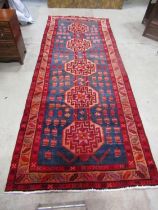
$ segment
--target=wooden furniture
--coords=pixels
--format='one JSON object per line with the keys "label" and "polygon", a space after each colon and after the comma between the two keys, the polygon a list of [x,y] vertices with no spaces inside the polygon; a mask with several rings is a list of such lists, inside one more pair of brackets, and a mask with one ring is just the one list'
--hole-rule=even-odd
{"label": "wooden furniture", "polygon": [[154,3],[152,3],[152,0],[150,0],[145,14],[143,19],[142,23],[145,24],[145,29],[143,35],[144,36],[155,40],[158,41],[158,0]]}
{"label": "wooden furniture", "polygon": [[124,0],[48,0],[48,7],[63,8],[106,8],[121,9],[123,5]]}
{"label": "wooden furniture", "polygon": [[0,0],[0,8],[9,8],[8,0]]}
{"label": "wooden furniture", "polygon": [[17,18],[15,10],[11,9],[0,9],[0,61],[6,62],[7,61],[19,61],[22,65],[23,63],[23,62],[26,50],[25,47],[22,36],[19,23]]}

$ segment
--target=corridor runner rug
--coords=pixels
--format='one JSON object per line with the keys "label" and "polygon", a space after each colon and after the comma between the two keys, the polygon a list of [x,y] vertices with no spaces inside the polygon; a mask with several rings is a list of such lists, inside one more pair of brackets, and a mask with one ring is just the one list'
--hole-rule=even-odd
{"label": "corridor runner rug", "polygon": [[53,17],[49,16],[42,42],[39,56],[28,97],[15,148],[6,187],[6,191],[19,191],[81,189],[99,189],[118,188],[134,186],[158,185],[158,174],[141,121],[127,75],[123,66],[109,23],[108,19],[76,17]]}

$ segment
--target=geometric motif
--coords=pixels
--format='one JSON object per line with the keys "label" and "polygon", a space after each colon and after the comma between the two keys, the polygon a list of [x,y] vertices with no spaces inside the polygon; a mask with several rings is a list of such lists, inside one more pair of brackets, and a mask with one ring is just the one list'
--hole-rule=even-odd
{"label": "geometric motif", "polygon": [[74,75],[90,76],[92,74],[96,72],[96,64],[91,61],[87,59],[81,59],[79,58],[75,60],[72,60],[66,63],[65,66],[65,71]]}
{"label": "geometric motif", "polygon": [[91,156],[93,154],[104,144],[103,130],[102,129],[99,125],[96,124],[91,121],[76,121],[74,122],[63,130],[63,138],[62,145],[67,149],[73,153],[75,154],[73,155],[80,157],[81,160],[83,161],[87,161]]}
{"label": "geometric motif", "polygon": [[67,42],[66,47],[71,50],[75,52],[83,52],[87,50],[91,47],[91,41],[85,39],[81,39],[75,38],[76,39],[72,39],[68,41]]}
{"label": "geometric motif", "polygon": [[87,25],[83,24],[82,24],[79,22],[75,22],[73,23],[68,26],[68,30],[74,33],[76,32],[77,33],[84,33],[88,31],[89,29],[89,27]]}
{"label": "geometric motif", "polygon": [[90,108],[99,103],[99,101],[98,92],[93,89],[93,88],[86,86],[75,86],[66,91],[65,96],[65,103],[66,103],[73,108],[79,109],[82,108]]}

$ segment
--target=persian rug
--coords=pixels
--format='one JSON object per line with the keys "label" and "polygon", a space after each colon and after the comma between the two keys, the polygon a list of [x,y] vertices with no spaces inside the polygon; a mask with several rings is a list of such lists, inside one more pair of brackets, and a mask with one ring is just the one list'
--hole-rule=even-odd
{"label": "persian rug", "polygon": [[11,164],[10,170],[6,187],[6,191],[54,190],[75,189],[99,189],[118,188],[134,186],[158,185],[158,174],[143,127],[129,81],[119,54],[113,34],[108,19],[76,17],[55,17],[49,16],[43,38],[39,56],[25,108]]}

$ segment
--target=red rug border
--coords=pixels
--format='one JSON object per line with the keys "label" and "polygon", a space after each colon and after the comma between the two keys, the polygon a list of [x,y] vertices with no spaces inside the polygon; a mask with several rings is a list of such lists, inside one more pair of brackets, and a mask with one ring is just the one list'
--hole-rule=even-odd
{"label": "red rug border", "polygon": [[[88,189],[111,189],[128,187],[137,186],[149,186],[158,185],[158,175],[157,170],[150,148],[149,143],[146,136],[138,110],[134,96],[131,87],[130,82],[121,58],[112,30],[110,26],[109,19],[105,18],[86,17],[72,16],[48,16],[47,24],[45,28],[41,44],[40,51],[35,69],[32,80],[30,88],[26,102],[25,107],[20,125],[18,136],[13,154],[11,164],[16,162],[19,158],[20,155],[19,152],[21,148],[23,140],[21,137],[24,133],[23,124],[27,120],[28,116],[28,111],[30,107],[32,99],[39,70],[39,66],[41,62],[41,58],[43,54],[42,50],[45,44],[46,38],[46,34],[48,30],[49,26],[49,22],[51,19],[51,17],[56,18],[80,18],[98,20],[106,20],[111,38],[119,63],[128,95],[130,95],[130,99],[129,99],[133,114],[133,108],[135,108],[135,112],[133,115],[135,120],[136,116],[140,122],[142,133],[139,132],[139,136],[144,136],[143,142],[141,137],[140,139],[141,145],[145,143],[148,148],[148,151],[144,150],[144,144],[142,147],[146,160],[146,155],[154,163],[152,169],[147,160],[146,161],[148,166],[148,170],[150,170],[150,176],[155,179],[149,180],[137,180],[127,181],[111,182],[102,183],[98,182],[92,183],[93,182],[83,183],[68,183],[54,184],[50,183],[44,184],[29,184],[16,186],[16,191],[29,191],[42,190],[46,189],[47,190],[65,190],[69,189],[72,190],[83,189],[81,190]],[[13,182],[11,185],[13,189],[10,189],[9,184],[10,186],[9,179],[16,175],[17,163],[15,168],[10,168],[10,173],[9,171],[8,179],[5,191],[10,191],[15,190]],[[140,128],[136,124],[138,132]],[[50,58],[52,53],[49,53]],[[47,64],[48,66],[48,61]],[[132,105],[131,103],[132,100]]]}
{"label": "red rug border", "polygon": [[[139,113],[137,104],[134,96],[130,82],[121,57],[118,49],[117,44],[112,31],[109,20],[105,21],[107,22],[108,28],[111,38],[115,51],[116,54],[118,59],[120,68],[122,73],[123,79],[128,95],[128,98],[130,94],[130,96],[129,100],[131,107],[132,113],[133,113],[134,121],[136,121],[136,116],[138,121],[140,122],[135,124],[136,125],[139,136],[141,136],[140,141],[143,150],[144,156],[149,170],[152,167],[149,165],[149,161],[145,158],[147,157],[154,162],[155,168],[157,170],[153,172],[156,172],[158,176],[157,168],[151,151],[147,136],[146,135],[144,127]],[[148,151],[144,149],[144,145],[145,146],[148,148]],[[134,111],[133,108],[135,109],[135,113],[132,112]],[[150,174],[151,176],[151,172],[150,170]],[[157,176],[157,181],[158,179],[158,177]],[[141,129],[142,133],[140,131]],[[139,123],[139,128],[138,126]],[[144,139],[143,141],[141,140]],[[142,137],[143,135],[143,139]],[[145,145],[144,144],[145,142]]]}
{"label": "red rug border", "polygon": [[[28,119],[32,100],[34,94],[35,86],[36,88],[36,83],[39,71],[39,67],[41,63],[42,58],[44,53],[43,54],[43,49],[45,45],[46,41],[46,35],[50,26],[51,16],[48,16],[42,39],[39,53],[37,61],[33,75],[32,80],[30,84],[30,88],[28,93],[25,105],[24,111],[22,115],[22,119],[20,123],[20,126],[15,145],[14,151],[13,151],[11,164],[9,172],[6,186],[5,191],[10,191],[7,189],[11,187],[9,187],[10,179],[15,179],[13,178],[14,176],[15,178],[18,166],[17,163],[15,167],[16,168],[11,168],[12,164],[19,160],[20,156],[20,153],[19,153],[21,150],[23,141],[23,137],[25,133],[26,128],[24,127],[23,126]],[[51,59],[51,52],[49,52],[49,56]],[[47,61],[47,65],[48,67],[48,63]],[[48,60],[49,62],[49,59]]]}

